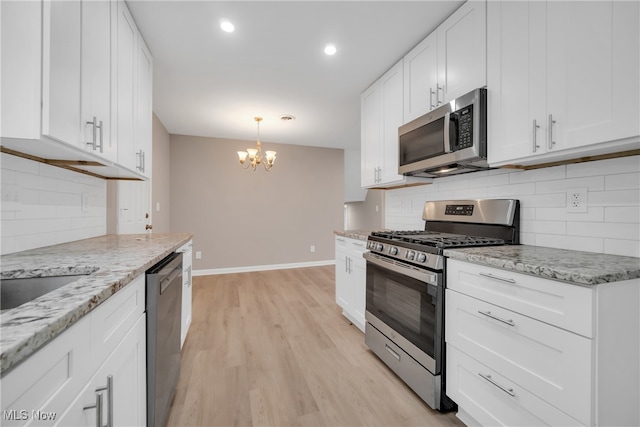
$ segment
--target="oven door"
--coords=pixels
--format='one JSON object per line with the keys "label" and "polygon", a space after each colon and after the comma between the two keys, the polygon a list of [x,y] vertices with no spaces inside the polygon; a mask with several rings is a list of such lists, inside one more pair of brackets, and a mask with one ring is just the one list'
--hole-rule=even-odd
{"label": "oven door", "polygon": [[443,294],[442,273],[418,268],[369,252],[364,255],[367,261],[366,272],[366,312],[367,328],[373,326],[399,346],[434,375],[440,374],[442,362],[442,342],[444,334],[443,315]]}

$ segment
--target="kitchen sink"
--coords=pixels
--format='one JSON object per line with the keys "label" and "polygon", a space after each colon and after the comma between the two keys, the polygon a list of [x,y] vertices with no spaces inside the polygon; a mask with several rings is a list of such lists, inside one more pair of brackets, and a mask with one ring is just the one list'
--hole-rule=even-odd
{"label": "kitchen sink", "polygon": [[86,276],[86,274],[78,275],[56,276],[10,279],[0,280],[0,309],[5,310],[14,308],[55,290],[80,278]]}

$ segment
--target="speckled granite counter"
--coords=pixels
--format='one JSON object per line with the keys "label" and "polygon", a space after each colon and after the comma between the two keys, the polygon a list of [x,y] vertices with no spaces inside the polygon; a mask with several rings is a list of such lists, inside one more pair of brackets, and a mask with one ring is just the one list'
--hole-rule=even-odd
{"label": "speckled granite counter", "polygon": [[150,235],[109,235],[5,255],[1,257],[0,278],[5,279],[82,274],[89,274],[69,284],[13,309],[3,311],[0,317],[0,376],[61,333],[134,279],[192,238],[192,234],[154,234]]}
{"label": "speckled granite counter", "polygon": [[526,245],[515,245],[513,246],[481,247],[475,248],[449,249],[444,251],[444,255],[452,259],[456,259],[532,275],[544,278],[559,280],[584,285],[594,285],[611,282],[640,278],[640,258],[620,256]]}
{"label": "speckled granite counter", "polygon": [[343,230],[345,231],[338,230],[334,230],[334,234],[339,236],[361,240],[366,241],[371,232],[371,230]]}

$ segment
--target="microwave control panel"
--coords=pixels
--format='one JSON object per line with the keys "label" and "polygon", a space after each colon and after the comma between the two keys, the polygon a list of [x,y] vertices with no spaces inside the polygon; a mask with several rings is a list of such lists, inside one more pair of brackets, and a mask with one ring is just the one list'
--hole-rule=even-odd
{"label": "microwave control panel", "polygon": [[457,150],[468,148],[473,146],[473,106],[469,106],[455,112],[458,123],[458,129]]}

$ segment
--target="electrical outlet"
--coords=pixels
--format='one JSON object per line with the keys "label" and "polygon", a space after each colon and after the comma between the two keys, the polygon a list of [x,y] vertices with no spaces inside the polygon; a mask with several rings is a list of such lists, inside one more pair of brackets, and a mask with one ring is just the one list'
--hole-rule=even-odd
{"label": "electrical outlet", "polygon": [[202,257],[202,252],[200,251],[196,251],[195,254],[195,258],[197,259],[201,259]]}
{"label": "electrical outlet", "polygon": [[311,245],[310,247],[310,251],[311,253],[315,253],[316,252],[316,248],[315,245]]}
{"label": "electrical outlet", "polygon": [[588,210],[588,190],[585,186],[584,188],[575,188],[567,190],[567,212],[574,213],[586,213]]}

